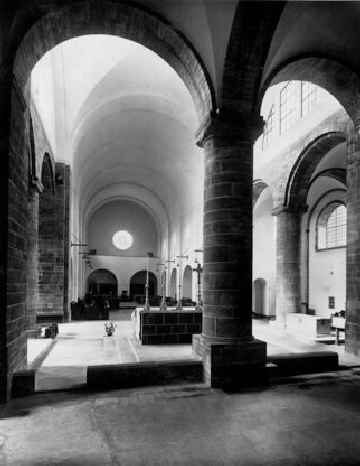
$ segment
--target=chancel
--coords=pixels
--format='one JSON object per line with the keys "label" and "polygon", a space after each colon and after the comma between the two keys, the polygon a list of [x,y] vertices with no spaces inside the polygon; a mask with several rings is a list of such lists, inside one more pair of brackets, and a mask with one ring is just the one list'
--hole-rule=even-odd
{"label": "chancel", "polygon": [[360,2],[315,2],[180,0],[61,0],[4,0],[0,9],[0,136],[2,157],[0,211],[0,463],[5,465],[66,464],[306,465],[359,464],[360,316],[360,127]]}

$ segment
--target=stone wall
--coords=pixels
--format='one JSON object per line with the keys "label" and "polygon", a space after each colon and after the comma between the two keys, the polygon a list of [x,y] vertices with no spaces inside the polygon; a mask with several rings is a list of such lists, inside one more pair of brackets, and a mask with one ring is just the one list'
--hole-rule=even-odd
{"label": "stone wall", "polygon": [[39,217],[39,297],[37,309],[37,322],[52,321],[64,321],[64,314],[68,318],[68,284],[69,262],[69,204],[70,182],[70,168],[65,164],[56,162],[55,177],[55,184],[53,190],[48,186],[44,186],[44,191],[40,194]]}
{"label": "stone wall", "polygon": [[[40,181],[44,155],[48,153],[51,175],[53,179],[54,166],[54,161],[51,150],[51,147],[47,139],[41,119],[33,103],[31,102],[31,109],[29,112],[26,123],[26,145],[28,168],[28,214],[27,237],[27,260],[26,275],[27,281],[26,308],[27,332],[30,337],[36,323],[36,312],[39,300],[39,240],[38,236],[39,232],[39,195],[43,191],[44,187]],[[54,180],[49,180],[53,184]]]}
{"label": "stone wall", "polygon": [[147,345],[170,344],[178,343],[182,344],[187,343],[191,343],[193,334],[201,333],[202,329],[202,311],[188,311],[184,310],[179,312],[173,311],[160,312],[153,311],[149,312],[139,311],[140,325],[140,339],[142,344]]}
{"label": "stone wall", "polygon": [[[11,95],[11,108],[8,168],[4,166],[4,171],[8,176],[8,181],[5,185],[7,192],[5,197],[8,202],[8,222],[4,222],[4,226],[7,230],[6,241],[1,243],[6,252],[6,272],[2,278],[5,289],[3,313],[1,317],[1,334],[0,345],[1,364],[0,397],[4,401],[9,395],[13,373],[24,368],[26,364],[26,343],[29,329],[34,328],[39,301],[39,240],[38,236],[39,224],[39,197],[43,187],[40,181],[41,162],[45,151],[48,151],[51,165],[54,168],[54,160],[41,121],[34,108],[26,101],[13,76],[10,77],[8,90]],[[64,263],[64,247],[61,254]],[[66,192],[67,197],[69,190],[67,186]],[[64,298],[62,294],[62,310]],[[67,205],[67,220],[69,215]]]}
{"label": "stone wall", "polygon": [[8,376],[2,382],[2,395],[6,397],[9,390],[12,375],[14,371],[23,368],[26,362],[26,245],[28,217],[27,190],[27,171],[26,140],[26,121],[27,111],[25,102],[15,82],[13,82],[11,92],[11,111],[10,129],[11,135],[9,144],[8,210],[7,260],[6,283],[6,309],[1,309],[5,314],[6,331],[2,345],[3,358],[2,362]]}

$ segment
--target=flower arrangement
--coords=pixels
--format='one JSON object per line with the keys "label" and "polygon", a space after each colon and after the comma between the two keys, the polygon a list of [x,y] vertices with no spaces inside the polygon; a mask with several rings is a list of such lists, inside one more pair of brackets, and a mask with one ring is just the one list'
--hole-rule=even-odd
{"label": "flower arrangement", "polygon": [[108,321],[104,323],[104,326],[107,336],[112,336],[114,334],[117,327],[112,321]]}

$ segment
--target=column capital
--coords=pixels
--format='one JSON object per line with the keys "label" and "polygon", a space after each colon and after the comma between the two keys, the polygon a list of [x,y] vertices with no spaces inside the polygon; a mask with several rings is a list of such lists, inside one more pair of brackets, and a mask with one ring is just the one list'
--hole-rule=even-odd
{"label": "column capital", "polygon": [[197,145],[203,147],[207,139],[212,136],[225,137],[229,140],[234,141],[234,140],[252,143],[258,138],[263,130],[264,124],[264,120],[258,113],[240,112],[235,111],[235,110],[223,107],[211,113],[202,125],[201,125],[196,134]]}

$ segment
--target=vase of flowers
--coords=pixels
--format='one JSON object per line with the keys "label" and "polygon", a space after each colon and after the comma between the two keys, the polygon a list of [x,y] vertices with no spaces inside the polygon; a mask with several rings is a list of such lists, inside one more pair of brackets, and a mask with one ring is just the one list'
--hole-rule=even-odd
{"label": "vase of flowers", "polygon": [[105,327],[105,331],[107,335],[107,336],[111,337],[115,332],[116,328],[116,324],[115,324],[111,321],[107,321],[109,322],[105,322],[104,327]]}

